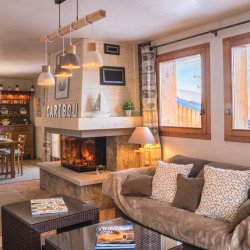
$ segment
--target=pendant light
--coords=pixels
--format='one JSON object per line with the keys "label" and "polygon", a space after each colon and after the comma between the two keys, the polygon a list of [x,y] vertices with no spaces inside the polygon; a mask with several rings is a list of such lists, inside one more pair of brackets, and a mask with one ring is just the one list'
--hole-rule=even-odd
{"label": "pendant light", "polygon": [[48,40],[46,36],[45,49],[45,65],[42,66],[42,74],[41,72],[38,78],[37,84],[41,86],[48,86],[55,85],[55,81],[54,77],[51,73],[50,71],[50,67],[47,63],[47,44]]}
{"label": "pendant light", "polygon": [[61,67],[62,58],[65,56],[64,53],[64,36],[62,36],[63,44],[63,52],[61,56],[59,57],[59,61],[56,67],[55,74],[53,74],[57,77],[71,77],[72,75],[72,71],[68,69],[65,69]]}
{"label": "pendant light", "polygon": [[[64,35],[60,36],[62,37],[62,44],[63,50],[62,55],[59,56],[59,62],[55,62],[57,63],[56,68],[54,75],[58,78],[59,77],[71,77],[72,75],[72,71],[68,69],[65,69],[61,68],[62,57],[63,58],[65,56],[64,51]],[[63,2],[61,1],[58,2],[59,6],[59,21],[58,30],[60,30],[61,26],[61,17],[60,4]]]}
{"label": "pendant light", "polygon": [[[98,51],[98,47],[97,43],[93,42],[88,43],[88,50],[86,54],[85,56],[84,54],[83,65],[81,65],[85,68],[93,69],[97,68],[101,68],[99,67],[103,66],[103,61],[101,56],[99,52]],[[92,39],[93,37],[93,23],[92,25]]]}
{"label": "pendant light", "polygon": [[[76,54],[76,46],[72,44],[71,38],[72,24],[70,24],[70,33],[69,31],[70,39],[70,43],[66,50],[66,54],[62,59],[61,63],[61,67],[65,69],[79,69],[80,67],[80,61],[77,55]],[[78,0],[77,1],[77,10],[76,8],[77,14],[77,21],[78,19]]]}

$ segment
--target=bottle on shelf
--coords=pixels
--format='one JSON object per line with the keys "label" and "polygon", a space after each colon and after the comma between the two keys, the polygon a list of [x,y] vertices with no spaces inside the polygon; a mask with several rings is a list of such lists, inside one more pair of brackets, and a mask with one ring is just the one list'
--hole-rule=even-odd
{"label": "bottle on shelf", "polygon": [[19,85],[16,85],[15,90],[18,91],[19,91]]}

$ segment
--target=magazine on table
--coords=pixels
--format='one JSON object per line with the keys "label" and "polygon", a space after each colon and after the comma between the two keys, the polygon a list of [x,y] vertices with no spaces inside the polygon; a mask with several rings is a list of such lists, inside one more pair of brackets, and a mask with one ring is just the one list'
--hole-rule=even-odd
{"label": "magazine on table", "polygon": [[40,199],[31,200],[31,208],[32,216],[55,215],[55,214],[66,213],[68,212],[68,209],[62,197],[54,197],[56,198]]}
{"label": "magazine on table", "polygon": [[97,250],[106,249],[135,249],[135,242],[133,226],[132,224],[129,224],[125,225],[106,225],[108,226],[103,225],[97,226],[96,231],[97,229],[97,233],[96,245],[95,249]]}

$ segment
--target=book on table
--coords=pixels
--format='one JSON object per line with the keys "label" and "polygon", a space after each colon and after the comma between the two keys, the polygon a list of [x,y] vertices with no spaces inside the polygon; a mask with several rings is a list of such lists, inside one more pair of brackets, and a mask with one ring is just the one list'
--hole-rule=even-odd
{"label": "book on table", "polygon": [[68,209],[62,197],[54,197],[56,198],[40,199],[31,200],[31,210],[32,216],[43,216],[54,215],[68,212]]}
{"label": "book on table", "polygon": [[135,242],[133,226],[132,224],[129,224],[125,225],[106,225],[108,226],[103,225],[97,226],[97,236],[95,249],[98,250],[107,249],[124,249],[122,250],[129,249],[135,249]]}

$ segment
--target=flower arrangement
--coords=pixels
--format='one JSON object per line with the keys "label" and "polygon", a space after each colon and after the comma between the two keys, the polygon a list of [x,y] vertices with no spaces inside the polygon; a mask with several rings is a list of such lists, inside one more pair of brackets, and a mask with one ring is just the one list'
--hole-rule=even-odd
{"label": "flower arrangement", "polygon": [[124,102],[122,105],[122,109],[125,110],[134,110],[135,106],[134,108],[134,104],[133,101],[126,101],[128,102]]}

